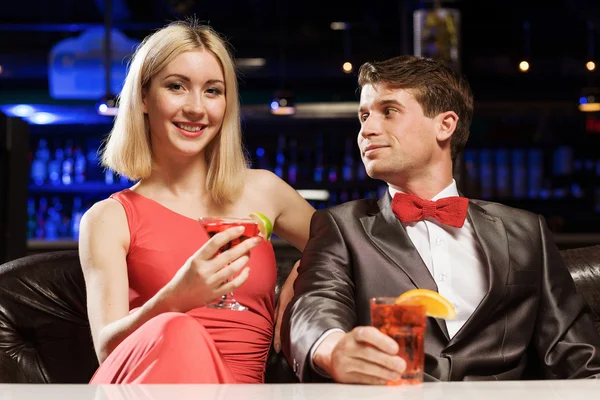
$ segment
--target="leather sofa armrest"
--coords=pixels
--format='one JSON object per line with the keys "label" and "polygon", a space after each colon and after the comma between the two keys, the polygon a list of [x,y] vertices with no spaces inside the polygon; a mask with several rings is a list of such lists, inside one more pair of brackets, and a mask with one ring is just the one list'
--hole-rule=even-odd
{"label": "leather sofa armrest", "polygon": [[26,379],[18,365],[15,360],[14,360],[4,352],[0,351],[0,383],[28,383]]}

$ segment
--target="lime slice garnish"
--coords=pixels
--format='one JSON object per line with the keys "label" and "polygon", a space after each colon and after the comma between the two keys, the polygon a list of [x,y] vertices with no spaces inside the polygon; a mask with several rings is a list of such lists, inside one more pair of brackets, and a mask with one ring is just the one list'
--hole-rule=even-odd
{"label": "lime slice garnish", "polygon": [[273,232],[273,226],[271,221],[264,214],[256,212],[252,212],[249,216],[257,222],[259,230],[266,241],[270,240]]}

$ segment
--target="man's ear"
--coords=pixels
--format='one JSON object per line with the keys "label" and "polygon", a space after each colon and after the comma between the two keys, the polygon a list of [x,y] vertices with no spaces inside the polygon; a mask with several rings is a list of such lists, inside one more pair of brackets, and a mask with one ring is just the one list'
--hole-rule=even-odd
{"label": "man's ear", "polygon": [[436,116],[437,128],[437,137],[438,141],[445,141],[450,139],[456,128],[459,118],[457,114],[453,111],[447,111],[440,114]]}

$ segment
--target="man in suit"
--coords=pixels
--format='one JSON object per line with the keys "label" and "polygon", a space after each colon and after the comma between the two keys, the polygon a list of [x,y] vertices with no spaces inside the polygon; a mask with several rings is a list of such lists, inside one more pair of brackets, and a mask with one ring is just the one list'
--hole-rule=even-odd
{"label": "man in suit", "polygon": [[449,68],[429,59],[403,55],[386,61],[364,64],[359,71],[360,100],[358,146],[369,177],[386,181],[390,190],[380,199],[359,200],[316,212],[312,218],[310,239],[304,251],[295,285],[295,296],[285,313],[283,329],[284,353],[301,381],[319,381],[327,378],[346,383],[383,384],[388,379],[397,379],[405,367],[404,361],[396,355],[398,348],[394,341],[371,326],[369,299],[378,296],[397,296],[410,289],[425,288],[439,292],[455,306],[457,318],[451,321],[428,319],[425,341],[425,380],[510,380],[526,378],[569,378],[600,377],[600,338],[593,324],[588,306],[576,289],[543,218],[535,214],[496,203],[460,197],[452,173],[454,160],[466,145],[473,111],[473,97],[467,81]]}

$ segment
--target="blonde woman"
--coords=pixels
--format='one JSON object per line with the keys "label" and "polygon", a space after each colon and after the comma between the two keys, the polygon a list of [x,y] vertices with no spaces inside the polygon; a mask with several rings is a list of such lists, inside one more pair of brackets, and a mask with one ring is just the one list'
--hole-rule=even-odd
{"label": "blonde woman", "polygon": [[[79,248],[86,284],[90,325],[96,352],[101,365],[90,383],[263,383],[267,356],[274,334],[274,292],[276,268],[272,244],[260,238],[249,239],[219,255],[217,250],[243,233],[236,227],[209,238],[197,218],[201,216],[246,217],[252,212],[261,212],[274,222],[274,232],[302,251],[307,241],[313,208],[288,185],[268,171],[248,169],[242,148],[237,84],[233,62],[225,42],[210,28],[191,21],[170,24],[146,38],[135,53],[121,94],[119,112],[103,152],[103,165],[139,182],[132,187],[94,205],[82,218]],[[242,312],[214,309],[205,306],[234,289],[237,300],[250,309]],[[289,300],[294,271],[283,289],[282,298]]]}

